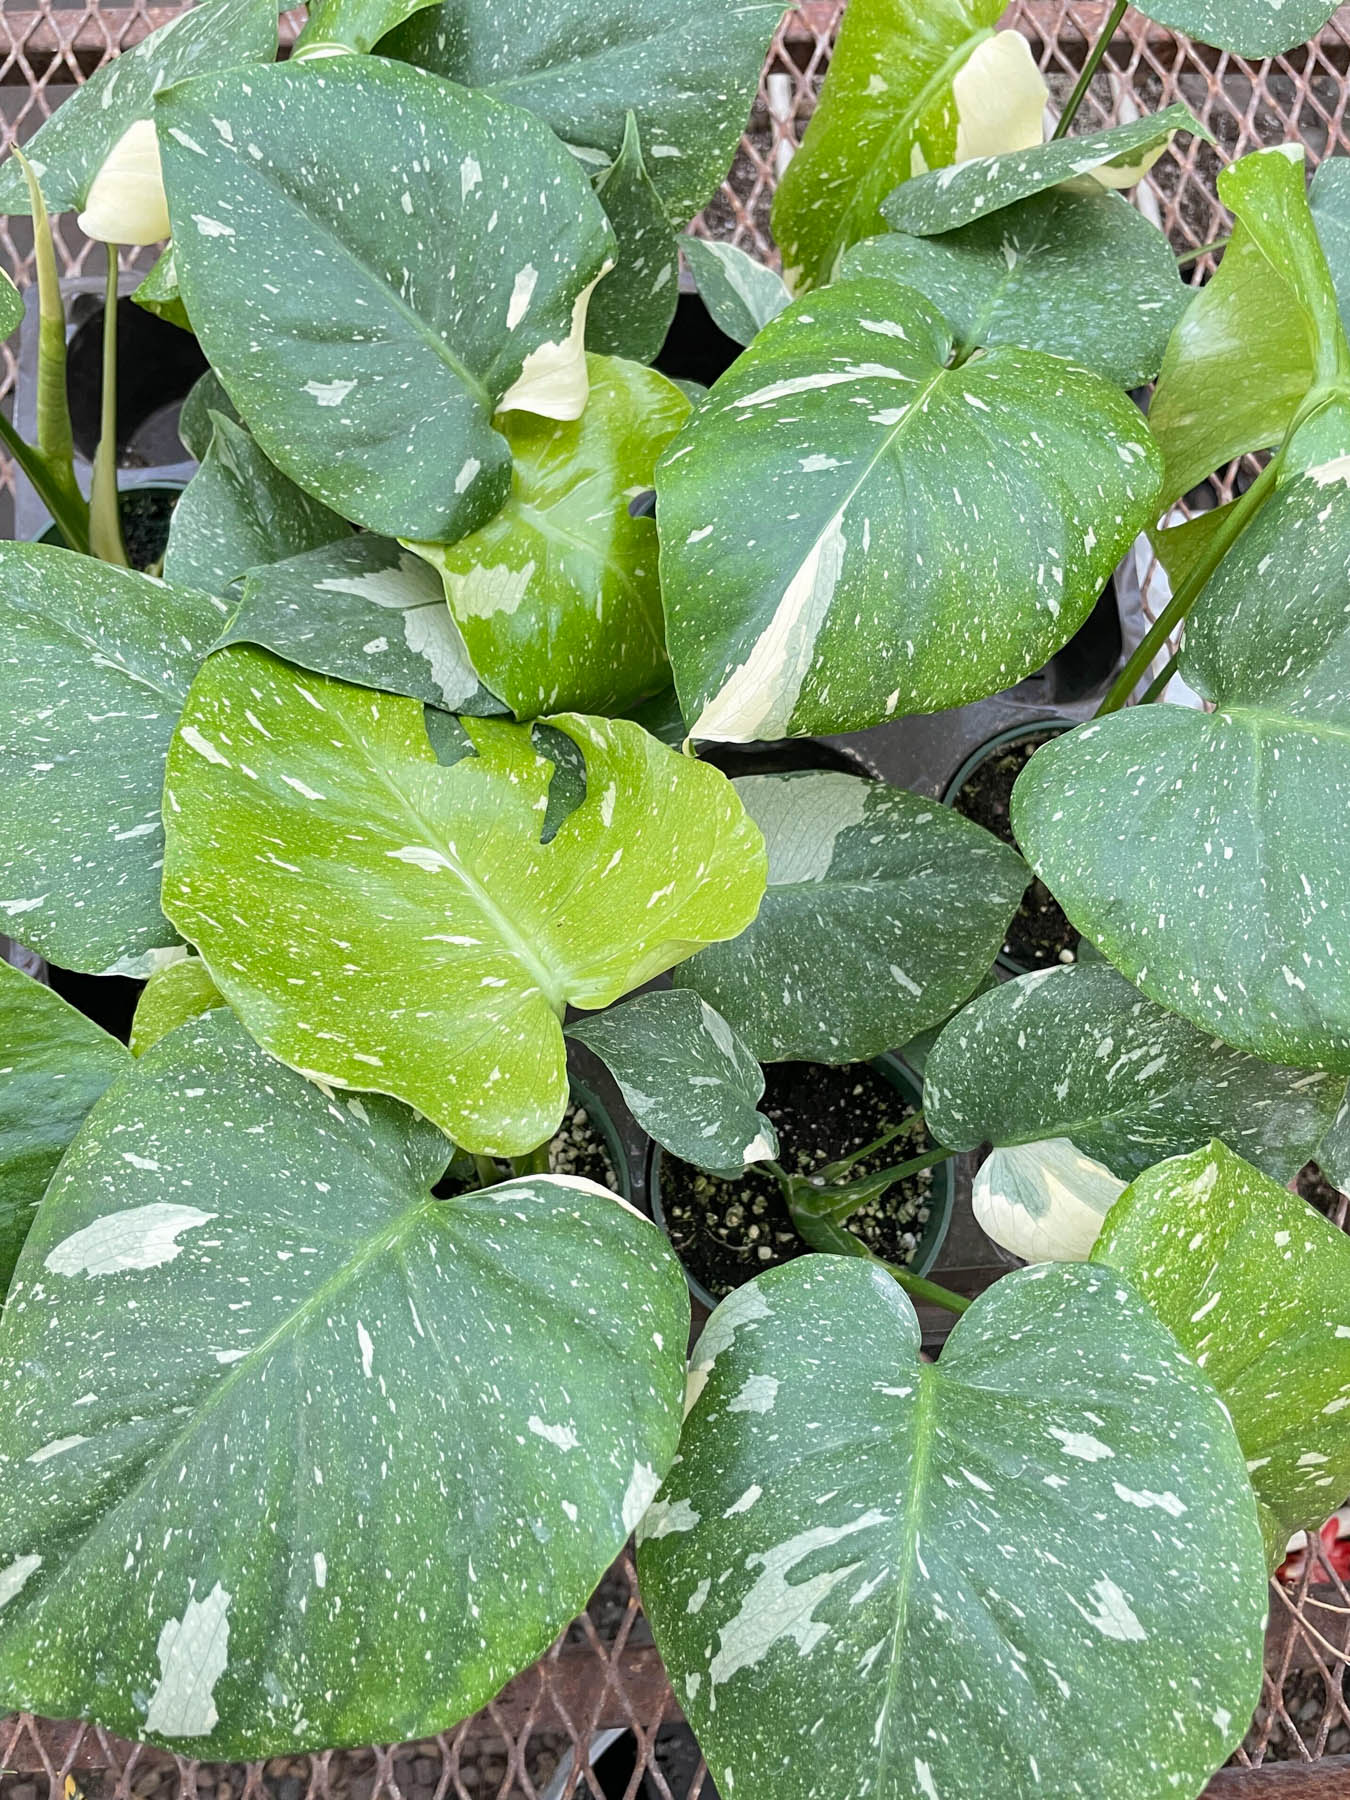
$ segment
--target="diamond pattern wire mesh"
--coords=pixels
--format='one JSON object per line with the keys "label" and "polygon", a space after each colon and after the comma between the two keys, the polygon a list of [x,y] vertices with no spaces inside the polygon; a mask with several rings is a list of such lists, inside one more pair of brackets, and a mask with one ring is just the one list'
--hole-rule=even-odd
{"label": "diamond pattern wire mesh", "polygon": [[[623,1554],[584,1613],[542,1659],[474,1719],[428,1742],[232,1765],[198,1763],[113,1738],[98,1727],[35,1721],[25,1714],[0,1721],[0,1800],[296,1800],[616,1800],[711,1800],[714,1789],[681,1721],[642,1614],[631,1554]],[[1213,185],[1220,162],[1258,145],[1297,137],[1313,160],[1350,150],[1350,7],[1342,7],[1314,45],[1255,64],[1190,43],[1129,13],[1079,114],[1084,131],[1184,100],[1214,133],[1218,148],[1190,139],[1161,159],[1138,197],[1179,251],[1208,243],[1227,228]],[[1350,1756],[1350,1588],[1317,1543],[1273,1586],[1264,1693],[1238,1766]],[[692,229],[773,260],[768,213],[776,175],[803,133],[819,90],[844,0],[804,0],[782,20],[768,59],[751,119],[728,181]],[[38,10],[17,11],[5,0],[0,18],[0,147],[28,138],[77,82],[181,8],[137,1],[112,8],[44,0]],[[1064,100],[1110,8],[1100,0],[1015,0],[1004,19],[1030,40],[1057,104]],[[22,220],[0,220],[0,254],[22,287],[31,277],[31,236]],[[64,273],[84,272],[90,251],[72,231],[60,248]],[[0,405],[12,400],[14,357],[0,347]],[[1325,1190],[1324,1210],[1345,1229],[1350,1199]],[[1224,1800],[1241,1800],[1246,1783],[1228,1773]],[[1348,1765],[1321,1793],[1350,1792]],[[1228,498],[1237,468],[1215,481],[1216,497]],[[283,38],[293,38],[300,14],[282,17]],[[1191,279],[1200,280],[1213,259],[1200,258]],[[605,1736],[618,1738],[602,1758]]]}

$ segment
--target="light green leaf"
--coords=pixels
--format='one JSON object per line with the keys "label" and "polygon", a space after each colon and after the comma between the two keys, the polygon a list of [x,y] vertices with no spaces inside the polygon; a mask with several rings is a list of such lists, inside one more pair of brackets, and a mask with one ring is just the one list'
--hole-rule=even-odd
{"label": "light green leaf", "polygon": [[452,544],[412,544],[442,576],[449,611],[486,686],[523,719],[567,707],[605,713],[624,711],[670,679],[665,650],[655,522],[630,513],[633,498],[652,485],[657,460],[689,417],[689,403],[664,377],[635,363],[589,356],[590,398],[581,419],[564,424],[517,412],[503,422],[514,464],[511,499],[481,530]]}
{"label": "light green leaf", "polygon": [[0,909],[10,933],[62,966],[99,974],[177,940],[160,911],[161,797],[165,752],[193,675],[220,627],[222,604],[201,593],[169,587],[146,576],[46,545],[0,543],[0,856]]}
{"label": "light green leaf", "polygon": [[601,1008],[716,937],[734,935],[752,919],[763,889],[763,842],[724,776],[666,748],[631,723],[562,715],[551,723],[580,746],[587,763],[587,796],[545,846],[540,841],[553,765],[533,748],[528,727],[466,720],[477,754],[446,768],[435,760],[418,703],[295,672],[258,651],[237,647],[213,655],[192,688],[165,780],[172,823],[164,874],[164,906],[201,952],[220,991],[267,1050],[318,1080],[394,1094],[416,1106],[471,1153],[524,1154],[552,1136],[567,1100],[564,1007]]}
{"label": "light green leaf", "polygon": [[1276,55],[1314,39],[1337,9],[1334,0],[1262,0],[1146,0],[1146,16],[1183,35],[1252,60]]}
{"label": "light green leaf", "polygon": [[1288,1181],[1312,1155],[1334,1117],[1344,1089],[1334,1076],[1274,1065],[1228,1048],[1183,1019],[1155,1005],[1108,965],[1094,962],[1039,971],[1001,985],[977,999],[947,1026],[927,1059],[924,1109],[936,1139],[953,1149],[974,1149],[984,1141],[1003,1147],[1062,1137],[1126,1180],[1164,1157],[1191,1150],[1220,1135],[1273,1177]]}
{"label": "light green leaf", "polygon": [[200,463],[207,455],[214,429],[213,414],[221,414],[237,423],[241,423],[234,407],[214,371],[208,369],[193,385],[184,400],[179,417],[179,435],[190,456]]}
{"label": "light green leaf", "polygon": [[1067,1137],[1056,1137],[1022,1145],[994,1148],[977,1171],[972,1186],[972,1212],[984,1233],[1006,1251],[1029,1262],[1088,1260],[1106,1215],[1126,1184],[1103,1165],[1082,1153]]}
{"label": "light green leaf", "polygon": [[837,1065],[875,1056],[936,1023],[973,990],[994,960],[1029,876],[1017,853],[949,808],[886,784],[830,771],[744,777],[733,784],[747,812],[765,836],[769,884],[757,918],[737,939],[705,950],[675,971],[675,984],[691,988],[727,1020],[761,1061],[816,1060]]}
{"label": "light green leaf", "polygon": [[368,54],[382,38],[424,7],[437,4],[437,0],[317,0],[309,9],[307,21],[295,44],[292,55],[299,58],[332,56],[346,50]]}
{"label": "light green leaf", "polygon": [[164,560],[164,577],[172,583],[227,597],[236,579],[257,565],[273,563],[353,535],[347,523],[292,482],[268,460],[248,432],[222,414],[214,414],[212,437],[204,459],[174,509]]}
{"label": "light green leaf", "polygon": [[635,115],[650,173],[670,219],[683,222],[699,211],[724,179],[747,121],[768,47],[781,14],[781,0],[693,0],[675,12],[665,0],[531,0],[447,0],[437,9],[421,12],[379,48],[536,113],[567,143],[603,151],[610,160],[620,155],[628,113]]}
{"label": "light green leaf", "polygon": [[24,315],[24,302],[21,294],[7,274],[0,270],[0,340],[7,338],[19,327]]}
{"label": "light green leaf", "polygon": [[1112,1208],[1092,1256],[1133,1283],[1217,1388],[1232,1418],[1256,1490],[1271,1568],[1282,1562],[1290,1536],[1300,1528],[1315,1531],[1338,1506],[1350,1485],[1350,1239],[1305,1202],[1216,1142],[1192,1154],[1162,1163],[1134,1181]]}
{"label": "light green leaf", "polygon": [[362,532],[284,561],[250,570],[243,583],[243,598],[218,644],[253,643],[311,671],[421,700],[430,705],[482,716],[506,710],[480,682],[461,635],[451,617],[440,578],[420,557],[391,540]]}
{"label": "light green leaf", "polygon": [[1101,378],[1039,352],[1001,346],[958,368],[948,367],[955,339],[936,309],[914,291],[878,278],[842,282],[787,309],[724,375],[657,469],[668,646],[684,711],[695,738],[741,741],[859,729],[908,712],[943,710],[1007,688],[1046,661],[1088,616],[1117,560],[1154,513],[1162,462],[1135,407]]}
{"label": "light green leaf", "polygon": [[586,341],[592,350],[649,364],[660,351],[674,317],[678,298],[678,248],[673,229],[647,169],[634,115],[629,113],[620,156],[595,178],[594,188],[618,241],[617,266],[598,287],[589,315]]}
{"label": "light green leaf", "polygon": [[680,1457],[643,1525],[637,1566],[657,1645],[720,1791],[747,1800],[810,1800],[869,1792],[896,1800],[1106,1796],[1148,1800],[1195,1793],[1240,1740],[1260,1692],[1266,1589],[1261,1539],[1241,1451],[1215,1392],[1143,1301],[1110,1271],[1073,1263],[1011,1273],[980,1297],[956,1325],[938,1362],[920,1361],[920,1329],[909,1301],[885,1272],[858,1260],[804,1257],[738,1290],[715,1311],[695,1352]]}
{"label": "light green leaf", "polygon": [[594,1183],[545,1175],[433,1200],[452,1148],[430,1124],[385,1099],[337,1101],[267,1058],[225,1011],[162,1041],[88,1118],[31,1232],[0,1338],[7,1376],[0,1420],[8,1460],[0,1501],[7,1602],[0,1616],[0,1681],[8,1701],[166,1744],[182,1755],[232,1760],[433,1734],[480,1707],[580,1610],[657,1485],[677,1443],[688,1303],[677,1262],[652,1224]]}
{"label": "light green leaf", "polygon": [[178,286],[173,246],[170,242],[131,297],[143,309],[187,331],[192,330]]}
{"label": "light green leaf", "polygon": [[1332,278],[1343,323],[1350,312],[1350,155],[1330,155],[1321,161],[1314,172],[1307,197],[1319,238]]}
{"label": "light green leaf", "polygon": [[978,156],[905,181],[886,197],[881,207],[886,223],[895,229],[924,237],[966,226],[1029,197],[1108,168],[1140,178],[1178,129],[1211,140],[1211,134],[1180,102],[1156,114],[1086,136],[1065,138],[997,156]]}
{"label": "light green leaf", "polygon": [[962,353],[1004,343],[1044,351],[1085,365],[1123,388],[1139,385],[1156,376],[1172,331],[1190,298],[1165,235],[1118,195],[1104,192],[1092,195],[1058,189],[1031,198],[956,231],[929,238],[893,233],[856,245],[843,259],[841,277],[880,275],[923,292],[953,327]]}
{"label": "light green leaf", "polygon": [[565,347],[613,248],[612,233],[579,165],[537,119],[398,63],[341,55],[321,62],[226,74],[173,89],[157,106],[165,181],[176,220],[176,261],[183,298],[208,357],[264,452],[288,475],[344,517],[391,536],[453,538],[484,523],[508,496],[511,452],[490,421],[521,378],[570,359]]}
{"label": "light green leaf", "polygon": [[1305,196],[1302,147],[1285,144],[1252,154],[1220,171],[1217,192],[1235,218],[1233,237],[1213,278],[1196,294],[1169,344],[1150,409],[1150,425],[1167,459],[1164,500],[1169,503],[1235,457],[1278,444],[1313,386],[1345,380],[1350,372],[1334,289]]}
{"label": "light green leaf", "polygon": [[772,218],[775,239],[782,252],[788,286],[798,289],[831,281],[843,250],[886,228],[879,206],[894,186],[927,169],[953,162],[958,120],[951,82],[976,48],[990,37],[1004,7],[996,0],[855,0],[841,22],[824,88],[800,148],[780,180],[774,198]]}
{"label": "light green leaf", "polygon": [[[277,47],[277,9],[272,0],[203,0],[101,67],[62,101],[24,147],[51,215],[83,208],[95,176],[116,144],[136,121],[152,117],[156,92],[192,77],[239,65],[272,62]],[[13,157],[0,168],[0,214],[30,214],[30,199],[24,173]]]}
{"label": "light green leaf", "polygon": [[715,1172],[740,1172],[747,1164],[778,1156],[776,1128],[756,1107],[766,1085],[759,1063],[722,1017],[689,991],[654,991],[568,1027],[567,1035],[587,1045],[609,1067],[641,1129],[681,1160]]}
{"label": "light green leaf", "polygon": [[132,1055],[139,1057],[179,1026],[225,1003],[201,959],[193,956],[185,956],[152,972],[137,1002],[131,1028],[130,1045]]}
{"label": "light green leaf", "polygon": [[[1012,815],[1018,842],[1071,919],[1144,993],[1230,1043],[1275,1061],[1350,1073],[1350,898],[1343,875],[1350,862],[1350,622],[1341,600],[1350,571],[1350,397],[1331,398],[1288,440],[1274,489],[1225,557],[1189,617],[1180,668],[1184,680],[1217,708],[1208,713],[1171,705],[1128,708],[1055,740],[1036,753],[1014,789]],[[1214,1133],[1247,1155],[1244,1144],[1216,1126]]]}
{"label": "light green leaf", "polygon": [[89,1109],[114,1079],[132,1065],[126,1048],[47,987],[0,960],[0,1305],[3,1301],[19,1253],[48,1182]]}
{"label": "light green leaf", "polygon": [[790,304],[791,293],[778,273],[730,243],[689,237],[681,245],[704,302],[716,326],[739,344],[748,345],[760,330]]}

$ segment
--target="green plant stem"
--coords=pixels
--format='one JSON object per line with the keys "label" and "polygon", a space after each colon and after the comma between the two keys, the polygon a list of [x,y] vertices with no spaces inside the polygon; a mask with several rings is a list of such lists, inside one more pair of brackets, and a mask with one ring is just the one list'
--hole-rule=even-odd
{"label": "green plant stem", "polygon": [[90,549],[88,514],[81,495],[79,510],[72,505],[70,497],[48,468],[45,461],[18,433],[6,417],[0,412],[0,440],[30,483],[71,549],[88,555]]}
{"label": "green plant stem", "polygon": [[1102,717],[1123,707],[1153,660],[1176,628],[1184,621],[1217,567],[1274,485],[1281,455],[1277,452],[1240,500],[1236,501],[1223,525],[1217,530],[1205,555],[1178,589],[1128,661],[1094,716]]}
{"label": "green plant stem", "polygon": [[511,1158],[513,1172],[518,1178],[550,1173],[549,1156],[549,1140],[542,1144],[526,1155]]}
{"label": "green plant stem", "polygon": [[1052,135],[1052,141],[1063,138],[1068,132],[1114,35],[1128,7],[1128,0],[1117,0],[1102,30],[1088,55],[1079,78]]}
{"label": "green plant stem", "polygon": [[1231,234],[1225,234],[1198,247],[1176,253],[1175,259],[1179,267],[1184,267],[1198,260],[1208,254],[1220,252],[1225,249],[1231,241]]}
{"label": "green plant stem", "polygon": [[105,296],[100,436],[93,464],[90,511],[90,544],[93,554],[105,562],[125,567],[130,565],[122,539],[117,484],[117,351],[118,247],[110,243],[107,248],[107,273]]}
{"label": "green plant stem", "polygon": [[[841,1187],[819,1188],[808,1182],[806,1189],[808,1196],[804,1209],[842,1224],[862,1205],[881,1196],[892,1186],[912,1175],[950,1160],[956,1155],[954,1151],[938,1148],[899,1164],[893,1165]],[[812,1204],[813,1197],[822,1203]]]}
{"label": "green plant stem", "polygon": [[39,302],[39,337],[36,404],[36,447],[57,479],[77,498],[82,509],[86,504],[78,489],[74,469],[74,443],[68,402],[66,322],[50,222],[36,175],[21,150],[14,152],[27,181],[33,222],[34,250]]}
{"label": "green plant stem", "polygon": [[497,1184],[501,1178],[500,1170],[495,1160],[487,1156],[475,1154],[473,1159],[481,1187],[489,1187]]}
{"label": "green plant stem", "polygon": [[972,1304],[971,1300],[923,1277],[914,1275],[897,1265],[882,1261],[880,1265],[914,1301],[937,1305],[958,1315],[966,1311]]}
{"label": "green plant stem", "polygon": [[919,1128],[925,1119],[921,1107],[900,1123],[890,1128],[869,1144],[856,1151],[825,1166],[818,1171],[815,1179],[825,1182],[832,1182],[842,1177],[859,1162],[887,1146],[901,1136],[910,1134]]}
{"label": "green plant stem", "polygon": [[1163,693],[1177,669],[1180,659],[1179,652],[1172,654],[1163,668],[1150,684],[1141,697],[1139,704],[1148,704],[1157,701]]}

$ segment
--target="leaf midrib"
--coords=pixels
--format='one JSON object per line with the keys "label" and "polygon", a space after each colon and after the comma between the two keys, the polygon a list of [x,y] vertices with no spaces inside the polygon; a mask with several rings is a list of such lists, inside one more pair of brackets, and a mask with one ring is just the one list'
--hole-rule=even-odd
{"label": "leaf midrib", "polygon": [[926,1496],[927,1481],[937,1430],[938,1370],[934,1364],[920,1364],[912,1450],[908,1470],[910,1484],[901,1521],[901,1536],[897,1555],[900,1571],[895,1603],[896,1618],[891,1640],[886,1691],[878,1721],[879,1751],[876,1784],[878,1794],[886,1793],[886,1769],[892,1741],[886,1726],[896,1694],[902,1651],[901,1638],[907,1622],[917,1563],[920,1524]]}

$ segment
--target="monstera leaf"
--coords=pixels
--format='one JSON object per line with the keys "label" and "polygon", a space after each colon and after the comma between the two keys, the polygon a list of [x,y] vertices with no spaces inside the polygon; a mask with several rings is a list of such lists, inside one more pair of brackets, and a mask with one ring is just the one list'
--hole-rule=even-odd
{"label": "monstera leaf", "polygon": [[435,4],[438,0],[317,0],[308,10],[307,22],[296,41],[292,55],[298,58],[327,56],[347,50],[368,54],[381,39],[422,8]]}
{"label": "monstera leaf", "polygon": [[153,971],[137,1001],[130,1033],[130,1048],[133,1055],[139,1057],[179,1026],[225,1003],[200,957],[186,956]]}
{"label": "monstera leaf", "polygon": [[1055,357],[1005,346],[953,369],[954,335],[930,303],[913,290],[873,277],[839,283],[780,314],[717,384],[656,471],[667,642],[684,712],[695,738],[741,741],[858,729],[906,713],[945,709],[1006,688],[1045,662],[1089,614],[1114,563],[1153,515],[1161,463],[1137,410],[1108,383]]}
{"label": "monstera leaf", "polygon": [[166,783],[171,829],[164,872],[164,905],[202,955],[220,991],[266,1049],[319,1080],[389,1093],[413,1103],[470,1152],[522,1155],[552,1136],[567,1101],[564,1007],[601,1008],[718,936],[736,934],[752,919],[763,891],[763,841],[724,776],[660,745],[632,723],[561,715],[551,723],[580,748],[586,764],[586,797],[541,845],[553,764],[535,750],[528,728],[487,721],[464,722],[477,752],[448,767],[436,761],[418,703],[295,672],[260,652],[239,646],[213,656],[192,688],[171,753]]}
{"label": "monstera leaf", "polygon": [[[244,64],[271,62],[277,48],[277,9],[271,0],[203,0],[100,68],[65,98],[24,147],[51,214],[83,208],[95,176],[116,144],[136,121],[152,117],[156,92],[192,77]],[[31,200],[23,171],[12,157],[0,171],[0,213],[28,215]]]}
{"label": "monstera leaf", "polygon": [[20,1250],[48,1182],[89,1109],[111,1083],[132,1065],[126,1048],[47,987],[0,960],[0,1300],[1,1304]]}
{"label": "monstera leaf", "polygon": [[629,113],[619,157],[595,177],[594,189],[615,233],[618,246],[616,266],[597,289],[588,318],[587,344],[595,351],[648,363],[660,352],[675,314],[678,298],[679,251],[671,224],[647,169],[635,117]]}
{"label": "monstera leaf", "polygon": [[1057,1137],[1021,1145],[995,1147],[976,1173],[972,1186],[972,1212],[984,1233],[1010,1254],[1031,1262],[1087,1260],[1096,1242],[1106,1214],[1127,1185],[1103,1165],[1082,1153],[1069,1138]]}
{"label": "monstera leaf", "polygon": [[1140,1800],[1195,1793],[1240,1740],[1260,1690],[1266,1589],[1262,1543],[1241,1450],[1214,1390],[1144,1303],[1112,1270],[1056,1264],[1005,1276],[961,1317],[937,1362],[920,1361],[920,1328],[909,1301],[885,1272],[852,1258],[804,1257],[738,1290],[713,1313],[695,1354],[681,1455],[642,1528],[638,1572],[658,1647],[720,1790],[747,1800],[817,1800],[824,1795],[949,1796],[1125,1796]]}
{"label": "monstera leaf", "polygon": [[1147,0],[1144,12],[1159,23],[1186,36],[1251,59],[1277,55],[1315,37],[1337,9],[1333,0],[1250,0]]}
{"label": "monstera leaf", "polygon": [[222,415],[240,424],[239,416],[214,371],[207,369],[193,385],[184,399],[178,421],[179,436],[189,455],[199,463],[205,459],[214,433],[215,415]]}
{"label": "monstera leaf", "polygon": [[988,38],[1004,7],[996,0],[856,0],[841,23],[826,82],[801,147],[782,176],[774,198],[772,223],[791,287],[802,288],[831,280],[839,255],[852,244],[885,228],[879,205],[895,185],[929,168],[953,162],[958,120],[951,82],[975,49]]}
{"label": "monstera leaf", "polygon": [[221,626],[222,602],[50,546],[4,543],[0,551],[0,810],[0,907],[10,932],[60,965],[90,972],[135,972],[146,955],[177,941],[160,910],[161,794],[165,751],[193,675]]}
{"label": "monstera leaf", "polygon": [[1105,963],[1086,963],[1027,974],[980,996],[948,1025],[926,1060],[924,1105],[931,1132],[951,1149],[973,1149],[986,1140],[999,1148],[1061,1137],[1127,1180],[1157,1161],[1222,1136],[1271,1176],[1285,1182],[1310,1158],[1335,1117],[1345,1085],[1330,1074],[1276,1066],[1226,1047],[1207,1033],[1151,1002]]}
{"label": "monstera leaf", "polygon": [[682,1160],[712,1171],[739,1173],[746,1164],[778,1155],[776,1128],[756,1107],[764,1091],[764,1076],[758,1062],[721,1016],[689,991],[652,992],[568,1027],[567,1035],[587,1045],[610,1069],[637,1121],[648,1134]]}
{"label": "monstera leaf", "polygon": [[1164,1163],[1136,1179],[1111,1209],[1092,1257],[1128,1277],[1214,1384],[1232,1417],[1258,1499],[1270,1565],[1278,1566],[1294,1531],[1318,1528],[1350,1489],[1350,1240],[1313,1208],[1218,1143]]}
{"label": "monstera leaf", "polygon": [[213,415],[213,432],[207,454],[175,507],[164,557],[164,575],[173,583],[220,595],[226,595],[236,579],[254,565],[272,563],[352,535],[348,524],[293,483],[264,456],[248,432],[222,414]]}
{"label": "monstera leaf", "polygon": [[398,63],[348,56],[200,79],[164,95],[157,108],[164,173],[175,229],[175,260],[185,305],[210,361],[262,449],[279,468],[342,516],[388,535],[451,539],[485,522],[509,493],[510,449],[490,421],[499,407],[526,404],[575,361],[571,345],[590,288],[613,257],[613,237],[580,165],[538,120]]}
{"label": "monstera leaf", "polygon": [[748,118],[765,57],[782,9],[780,0],[693,0],[676,14],[665,0],[552,0],[543,8],[528,0],[444,0],[440,7],[420,13],[379,46],[384,54],[399,56],[467,86],[478,87],[539,115],[564,141],[619,156],[630,111],[648,153],[651,178],[671,219],[683,222],[701,209],[725,176]]}
{"label": "monstera leaf", "polygon": [[735,342],[748,346],[760,330],[790,303],[792,295],[778,274],[731,243],[698,238],[691,235],[681,245],[701,296],[715,325]]}
{"label": "monstera leaf", "polygon": [[1334,1186],[1343,1191],[1350,1191],[1350,1093],[1348,1093],[1334,1122],[1317,1150],[1317,1160],[1324,1174]]}
{"label": "monstera leaf", "polygon": [[1184,104],[1176,104],[1157,114],[1083,137],[1064,138],[1005,154],[974,157],[905,182],[888,195],[881,209],[887,223],[894,229],[922,236],[951,231],[1067,182],[1076,181],[1104,170],[1114,177],[1113,184],[1141,178],[1179,129],[1208,139],[1210,135]]}
{"label": "monstera leaf", "polygon": [[0,271],[0,340],[8,337],[19,327],[24,315],[24,304],[22,296],[8,275]]}
{"label": "monstera leaf", "polygon": [[419,544],[414,547],[441,573],[450,614],[484,683],[522,719],[569,707],[604,713],[624,711],[668,682],[655,525],[651,517],[632,515],[633,497],[651,487],[656,461],[689,416],[689,402],[663,376],[628,361],[590,357],[590,398],[581,419],[566,424],[513,413],[504,424],[514,464],[511,499],[481,530],[452,544]]}
{"label": "monstera leaf", "polygon": [[[191,331],[191,323],[184,308],[178,283],[172,243],[170,243],[148,272],[131,297],[135,303],[147,311],[184,330]],[[181,419],[179,430],[182,437]]]}
{"label": "monstera leaf", "polygon": [[1015,852],[950,809],[888,785],[832,771],[746,777],[733,784],[747,812],[763,833],[768,855],[768,888],[755,923],[737,939],[702,952],[674,972],[675,984],[691,988],[729,1022],[761,1061],[814,1060],[838,1064],[878,1055],[946,1017],[990,969],[1026,884],[1027,870]]}
{"label": "monstera leaf", "polygon": [[1118,195],[1102,192],[1093,195],[1058,189],[1033,197],[961,229],[930,238],[895,232],[858,244],[843,257],[841,277],[882,276],[918,290],[935,305],[955,331],[961,353],[1008,343],[1077,361],[1122,387],[1138,386],[1157,375],[1171,333],[1190,298],[1165,235]]}
{"label": "monstera leaf", "polygon": [[243,582],[243,597],[218,644],[253,643],[313,672],[421,700],[432,706],[481,716],[506,710],[481,683],[459,629],[449,613],[441,580],[425,561],[396,542],[364,532],[282,561],[250,570]]}
{"label": "monstera leaf", "polygon": [[266,1057],[227,1013],[217,1012],[157,1045],[93,1112],[65,1160],[28,1241],[0,1332],[4,1369],[0,1681],[8,1703],[85,1717],[189,1755],[231,1759],[435,1733],[484,1704],[508,1677],[534,1660],[585,1601],[651,1497],[678,1441],[688,1303],[678,1264],[652,1223],[594,1183],[542,1176],[442,1199],[431,1197],[452,1150],[432,1125],[386,1099],[338,1101]]}

